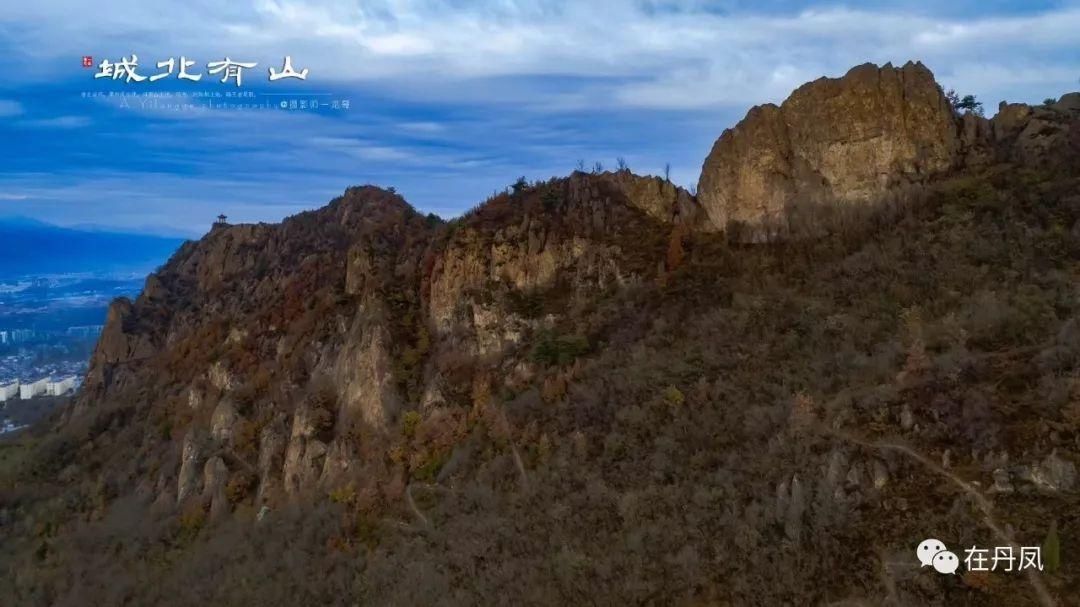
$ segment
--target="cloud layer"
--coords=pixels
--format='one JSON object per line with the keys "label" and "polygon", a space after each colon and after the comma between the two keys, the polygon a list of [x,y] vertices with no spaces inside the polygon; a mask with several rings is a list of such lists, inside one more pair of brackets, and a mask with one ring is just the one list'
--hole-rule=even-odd
{"label": "cloud layer", "polygon": [[[112,0],[106,9],[87,12],[80,2],[21,3],[0,18],[15,48],[31,49],[35,63],[53,62],[53,68],[90,51],[117,56],[138,51],[145,57],[246,55],[265,58],[291,54],[310,66],[316,78],[377,84],[402,95],[474,102],[475,96],[462,82],[508,78],[573,78],[588,81],[572,98],[558,95],[556,107],[608,103],[637,107],[683,109],[776,100],[807,79],[844,70],[856,62],[923,60],[954,86],[988,95],[1021,95],[1035,85],[1048,89],[1076,83],[1080,7],[1067,3],[1041,7],[1038,3],[981,3],[960,15],[964,3],[950,3],[951,13],[891,3],[882,7],[774,3],[763,12],[752,3],[590,1],[586,2],[522,1],[437,2],[429,0],[258,0],[242,3]],[[541,103],[515,87],[480,87],[485,100]],[[92,40],[73,32],[95,32]],[[36,71],[43,77],[54,70]]]}
{"label": "cloud layer", "polygon": [[[73,0],[18,3],[0,12],[0,52],[6,53],[8,75],[0,84],[0,144],[12,159],[0,172],[0,214],[23,214],[80,223],[102,218],[117,225],[196,232],[219,210],[245,220],[274,220],[289,212],[320,205],[349,184],[371,182],[395,186],[422,210],[453,216],[521,175],[536,179],[569,172],[578,161],[612,163],[623,156],[640,172],[657,173],[670,161],[676,181],[692,185],[711,142],[752,104],[781,100],[800,83],[825,75],[839,75],[856,63],[923,60],[946,86],[981,97],[991,111],[1001,99],[1036,102],[1080,87],[1080,6],[1077,2],[959,1],[934,5],[907,1],[851,3],[698,1],[404,0],[256,0],[247,2],[114,0],[91,11]],[[114,104],[75,99],[93,80],[78,64],[82,55],[115,59],[136,52],[144,65],[179,54],[208,62],[225,57],[259,61],[259,73],[291,54],[297,69],[311,68],[306,87],[353,98],[353,110],[334,115],[217,111],[193,115],[147,110],[118,110]]]}

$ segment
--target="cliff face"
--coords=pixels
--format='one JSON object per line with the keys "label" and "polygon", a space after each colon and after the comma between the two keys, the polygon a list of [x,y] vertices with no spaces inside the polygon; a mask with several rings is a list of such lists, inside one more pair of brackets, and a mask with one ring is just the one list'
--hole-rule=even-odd
{"label": "cliff face", "polygon": [[723,229],[732,221],[752,223],[781,216],[787,205],[829,202],[867,202],[900,184],[923,182],[952,168],[956,160],[957,140],[953,110],[929,70],[921,64],[909,63],[900,68],[868,64],[856,67],[839,79],[823,78],[800,87],[779,107],[770,104],[753,108],[739,124],[723,133],[704,162],[697,194],[715,229]]}
{"label": "cliff face", "polygon": [[[13,604],[81,604],[98,595],[144,604],[387,604],[584,604],[601,591],[621,604],[647,604],[661,597],[711,604],[862,602],[936,603],[944,589],[972,603],[986,598],[962,581],[885,568],[910,556],[910,539],[934,527],[985,538],[955,482],[976,478],[994,504],[998,527],[1014,529],[1022,545],[1038,545],[1053,514],[1074,503],[1080,429],[1080,307],[1074,283],[1080,257],[1080,94],[1069,94],[1051,106],[1002,105],[994,119],[954,115],[924,66],[864,67],[801,87],[783,105],[758,107],[719,140],[705,163],[698,198],[664,180],[622,172],[572,175],[497,195],[452,223],[420,215],[394,192],[368,186],[349,189],[326,207],[271,225],[223,226],[182,247],[133,300],[114,302],[78,401],[15,484],[0,457],[0,487],[34,487],[0,502],[0,571],[20,570],[0,599]],[[909,186],[927,189],[898,214],[869,215],[801,241],[747,245],[715,233],[735,222],[767,224],[792,206],[838,202],[866,206]],[[1024,576],[1012,576],[993,589],[999,604],[1022,604]],[[848,568],[853,546],[870,547],[859,558],[882,559],[882,567]],[[278,554],[304,554],[283,588]],[[162,585],[147,588],[116,574],[130,568]],[[1064,572],[1057,588],[1080,583]]]}
{"label": "cliff face", "polygon": [[1074,148],[1077,94],[1069,94],[1050,107],[1004,103],[992,121],[970,114],[957,116],[930,71],[920,63],[909,63],[899,68],[866,64],[854,68],[841,78],[825,78],[803,85],[779,106],[768,104],[751,109],[743,120],[723,133],[704,162],[698,186],[698,200],[708,215],[711,229],[725,230],[732,221],[753,226],[781,220],[788,208],[833,203],[866,204],[911,187],[919,187],[953,171],[1006,161],[1037,167],[1061,165]]}
{"label": "cliff face", "polygon": [[1077,165],[1076,156],[1080,149],[1080,93],[1068,93],[1051,105],[1030,106],[1025,104],[1001,102],[996,115],[990,120],[968,115],[964,117],[963,140],[967,148],[980,151],[966,158],[968,165],[990,162],[1009,162],[1036,169],[1067,170],[1075,169]]}
{"label": "cliff face", "polygon": [[[168,444],[176,459],[159,470],[153,483],[158,500],[181,503],[241,477],[260,502],[334,482],[344,471],[368,464],[354,446],[358,434],[391,434],[405,412],[430,413],[461,402],[483,408],[493,393],[515,392],[534,381],[543,368],[529,358],[542,335],[556,351],[575,347],[559,335],[576,333],[577,316],[605,294],[664,284],[683,262],[689,237],[740,222],[753,225],[777,220],[791,206],[828,203],[869,204],[895,189],[927,184],[944,173],[1005,162],[1034,167],[1067,165],[1076,147],[1080,95],[1067,95],[1050,108],[1003,104],[994,120],[954,114],[928,69],[912,62],[901,68],[860,65],[838,80],[824,78],[800,87],[781,106],[763,105],[721,136],[704,165],[697,198],[663,180],[628,173],[578,174],[496,197],[450,225],[418,214],[396,194],[373,187],[352,188],[325,208],[275,224],[216,227],[202,241],[186,244],[161,271],[149,277],[140,298],[114,302],[74,413],[79,416],[101,403],[135,399],[176,434]],[[544,388],[558,392],[565,379],[547,378]]]}
{"label": "cliff face", "polygon": [[240,475],[260,502],[333,482],[342,472],[363,465],[354,443],[358,433],[391,433],[404,411],[428,411],[454,403],[484,401],[473,393],[503,389],[536,372],[521,363],[525,338],[557,327],[570,310],[602,292],[652,282],[667,271],[663,255],[674,226],[689,230],[704,217],[689,194],[662,180],[623,173],[580,174],[493,199],[463,219],[448,225],[417,214],[395,194],[372,187],[352,188],[326,208],[291,218],[280,224],[217,227],[200,242],[187,244],[153,277],[138,300],[114,303],[75,413],[82,414],[102,403],[135,398],[170,427],[185,427],[171,445],[178,458],[154,479],[155,501],[181,504],[198,496],[215,495]]}

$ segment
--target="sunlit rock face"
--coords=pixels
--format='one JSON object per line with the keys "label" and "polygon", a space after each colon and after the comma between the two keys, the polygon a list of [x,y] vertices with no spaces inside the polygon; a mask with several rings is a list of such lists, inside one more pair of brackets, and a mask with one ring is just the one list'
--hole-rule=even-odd
{"label": "sunlit rock face", "polygon": [[867,64],[856,67],[840,78],[823,78],[803,85],[779,106],[770,104],[754,107],[738,125],[724,132],[705,160],[698,187],[698,197],[713,229],[725,229],[731,221],[753,224],[779,217],[789,205],[835,202],[858,203],[871,201],[895,187],[922,182],[953,167],[957,159],[958,141],[956,118],[950,105],[929,69],[920,63],[909,63],[900,68]]}

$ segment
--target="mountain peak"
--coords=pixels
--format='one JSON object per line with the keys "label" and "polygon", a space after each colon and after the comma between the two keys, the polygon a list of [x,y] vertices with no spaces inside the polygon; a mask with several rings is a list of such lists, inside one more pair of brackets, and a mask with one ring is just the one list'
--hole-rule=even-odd
{"label": "mountain peak", "polygon": [[724,132],[706,159],[698,186],[699,198],[715,229],[725,229],[730,222],[755,223],[779,217],[789,205],[828,202],[866,202],[900,183],[918,183],[952,168],[958,143],[953,110],[930,70],[920,63],[908,62],[901,68],[866,63],[852,68],[841,78],[821,78],[798,87],[780,106],[769,104],[753,108],[737,126]]}
{"label": "mountain peak", "polygon": [[[879,604],[895,594],[913,605],[940,602],[941,588],[925,575],[904,575],[882,586],[874,568],[844,569],[854,546],[878,546],[882,555],[911,554],[912,521],[928,529],[970,529],[970,512],[941,499],[945,488],[982,486],[1001,526],[1037,543],[1042,529],[1023,525],[1074,505],[1080,409],[1073,400],[1080,368],[1080,308],[1073,278],[1080,273],[1080,206],[1075,195],[1080,103],[1074,95],[1043,106],[1005,104],[993,120],[955,113],[926,66],[910,62],[901,67],[866,65],[800,86],[784,103],[759,105],[720,138],[704,165],[699,198],[659,177],[600,171],[515,185],[452,222],[430,221],[389,188],[354,186],[322,208],[272,224],[224,226],[183,247],[149,279],[139,299],[114,302],[74,409],[52,438],[24,456],[28,477],[10,483],[0,465],[0,486],[28,488],[0,505],[1,569],[15,571],[0,593],[6,605],[34,596],[67,605],[116,594],[116,579],[128,603],[159,604],[172,589],[196,589],[180,603],[312,603],[434,604],[452,597],[462,604],[586,602],[588,574],[604,581],[605,602],[636,604],[666,600],[730,604],[815,604],[846,597]],[[797,206],[831,202],[867,206],[908,186],[923,189],[897,213],[823,220],[833,237],[746,244],[717,233],[735,222],[765,222]],[[1029,595],[1022,575],[994,582],[1002,605]],[[303,555],[282,584],[276,547]],[[1053,592],[1076,586],[1075,574],[1054,579]],[[633,585],[610,572],[630,572]]]}

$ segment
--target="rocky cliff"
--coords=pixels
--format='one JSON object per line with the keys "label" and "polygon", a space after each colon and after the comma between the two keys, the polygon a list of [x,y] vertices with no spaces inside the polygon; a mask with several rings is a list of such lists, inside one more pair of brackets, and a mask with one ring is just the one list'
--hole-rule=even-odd
{"label": "rocky cliff", "polygon": [[477,394],[509,389],[538,372],[520,357],[534,335],[557,330],[570,311],[604,292],[654,282],[668,271],[664,253],[673,232],[689,231],[704,219],[692,196],[668,182],[621,172],[596,175],[582,173],[495,198],[451,225],[418,214],[394,193],[372,187],[353,188],[321,210],[291,218],[279,225],[218,226],[198,243],[189,243],[149,281],[137,301],[115,301],[73,415],[81,415],[103,403],[130,399],[152,409],[158,423],[176,433],[169,464],[162,465],[146,487],[162,505],[213,496],[215,512],[221,510],[222,489],[232,483],[251,491],[258,503],[271,503],[282,495],[333,484],[343,472],[363,466],[354,442],[359,433],[391,433],[403,413],[486,402]]}
{"label": "rocky cliff", "polygon": [[[619,171],[516,185],[451,222],[419,214],[392,190],[352,187],[325,207],[272,224],[223,226],[184,246],[148,280],[139,298],[114,302],[81,393],[59,424],[0,454],[0,569],[4,604],[650,604],[1034,604],[1080,583],[1074,567],[1029,576],[940,576],[912,565],[911,542],[947,529],[949,545],[1044,544],[1051,520],[1066,538],[1080,531],[1064,513],[1075,504],[1080,453],[1080,304],[1073,279],[1080,270],[1080,94],[1046,106],[1003,104],[993,119],[954,114],[926,67],[910,63],[902,68],[866,66],[803,86],[780,106],[762,106],[721,136],[705,164],[697,198],[666,181]],[[766,225],[794,206],[838,203],[872,210],[823,228],[824,237],[749,244],[716,232],[737,223]],[[876,201],[915,187],[924,193],[877,212]]]}
{"label": "rocky cliff", "polygon": [[993,120],[956,113],[930,71],[921,63],[907,63],[903,67],[860,65],[839,78],[822,78],[799,87],[779,106],[768,104],[752,108],[741,122],[723,133],[704,162],[698,185],[698,197],[713,229],[724,230],[733,222],[753,226],[782,223],[790,209],[825,204],[869,204],[926,184],[946,174],[992,161],[1010,160],[1036,167],[1059,164],[1075,151],[1075,94],[1066,95],[1051,107],[1004,103]]}
{"label": "rocky cliff", "polygon": [[[871,204],[897,188],[927,185],[950,172],[1002,162],[1046,167],[1070,162],[1066,151],[1076,144],[1080,93],[1067,96],[1050,108],[1003,104],[993,120],[955,114],[927,67],[910,62],[902,67],[862,65],[835,79],[823,78],[798,88],[783,104],[756,107],[735,127],[724,132],[705,161],[697,198],[661,179],[636,176],[628,172],[573,175],[495,197],[451,224],[420,215],[396,194],[371,186],[350,189],[323,209],[290,218],[281,224],[215,227],[202,241],[187,244],[160,271],[149,277],[138,300],[114,302],[74,415],[108,402],[135,401],[173,435],[154,476],[143,483],[159,502],[180,505],[190,499],[213,499],[215,511],[225,510],[222,490],[232,481],[234,501],[249,491],[257,503],[271,504],[283,496],[335,485],[352,470],[371,466],[356,448],[357,436],[392,434],[406,412],[427,414],[448,408],[485,409],[494,394],[519,391],[546,374],[531,356],[539,339],[573,352],[576,343],[559,336],[582,334],[581,313],[606,294],[663,284],[683,261],[690,234],[727,228],[733,222],[760,226],[780,219],[790,207],[820,204]],[[413,459],[374,474],[405,474],[423,462]],[[546,376],[545,389],[558,392],[565,378]]]}
{"label": "rocky cliff", "polygon": [[957,140],[954,111],[929,70],[921,64],[909,63],[900,68],[867,64],[854,68],[841,78],[825,78],[803,85],[779,106],[769,104],[753,108],[739,124],[723,133],[704,162],[697,193],[714,227],[722,230],[731,221],[754,223],[768,218],[780,218],[788,205],[830,202],[849,203],[868,202],[899,184],[925,181],[952,168],[956,162]]}

